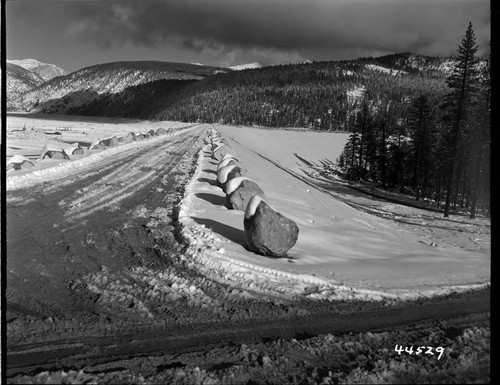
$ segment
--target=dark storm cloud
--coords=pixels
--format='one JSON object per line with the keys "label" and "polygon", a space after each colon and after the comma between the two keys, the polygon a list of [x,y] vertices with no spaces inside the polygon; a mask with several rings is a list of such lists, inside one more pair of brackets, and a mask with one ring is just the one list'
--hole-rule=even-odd
{"label": "dark storm cloud", "polygon": [[159,47],[168,42],[174,42],[184,48],[214,55],[219,54],[238,60],[248,55],[260,56],[262,61],[274,62],[287,58],[338,59],[393,52],[409,51],[423,54],[443,56],[454,55],[470,19],[473,24],[480,45],[486,50],[489,39],[489,3],[483,0],[264,0],[210,0],[118,1],[108,0],[96,2],[87,1],[81,2],[70,1],[60,5],[57,17],[65,21],[66,32],[72,37],[92,42],[103,48],[126,44],[144,47]]}

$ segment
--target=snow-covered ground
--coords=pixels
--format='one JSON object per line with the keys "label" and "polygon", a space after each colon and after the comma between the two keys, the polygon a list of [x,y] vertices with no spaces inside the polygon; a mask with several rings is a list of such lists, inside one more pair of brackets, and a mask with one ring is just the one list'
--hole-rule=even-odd
{"label": "snow-covered ground", "polygon": [[7,116],[7,161],[16,154],[24,155],[35,163],[35,167],[26,169],[9,171],[7,175],[7,190],[22,188],[49,180],[55,180],[70,175],[79,169],[91,166],[106,158],[124,156],[138,147],[151,145],[151,143],[164,140],[161,136],[134,142],[121,144],[115,147],[98,150],[86,151],[81,155],[72,155],[70,160],[48,159],[39,160],[43,147],[47,144],[64,148],[75,142],[87,148],[96,140],[114,137],[126,136],[129,132],[140,133],[146,133],[152,129],[164,128],[172,132],[180,128],[192,126],[193,124],[177,122],[160,122],[138,121],[130,119],[116,119],[92,117],[45,115],[27,115],[17,114],[13,116]]}
{"label": "snow-covered ground", "polygon": [[396,70],[377,65],[373,64],[367,64],[366,67],[367,68],[371,70],[377,71],[388,74],[392,74],[394,76],[405,74],[408,74],[408,72],[401,70]]}
{"label": "snow-covered ground", "polygon": [[229,68],[236,71],[244,70],[249,69],[257,69],[262,67],[262,65],[261,64],[257,62],[252,62],[254,63],[250,63],[232,66],[228,67]]}
{"label": "snow-covered ground", "polygon": [[[300,230],[297,244],[289,251],[289,258],[276,259],[260,256],[247,250],[243,224],[243,212],[226,209],[224,205],[224,193],[215,184],[217,162],[210,158],[210,145],[205,146],[200,153],[196,172],[187,188],[179,213],[183,235],[190,244],[186,258],[199,263],[198,267],[207,274],[257,292],[286,296],[305,295],[311,298],[335,299],[358,298],[407,298],[470,288],[490,281],[490,248],[482,246],[475,250],[444,242],[437,245],[424,236],[397,222],[359,210],[321,189],[313,187],[306,179],[319,164],[333,165],[348,139],[348,134],[222,126],[217,125],[249,177],[255,180],[265,192],[264,200],[275,209],[296,222]],[[77,142],[87,146],[96,139],[148,131],[162,127],[175,129],[194,125],[177,122],[152,122],[99,118],[17,115],[7,117],[7,159],[18,153],[37,160],[45,143],[67,144]],[[165,139],[161,136],[74,156],[69,160],[47,159],[35,162],[35,168],[8,172],[7,177],[7,190],[19,189],[79,173],[94,172],[113,159],[133,158],[139,147],[152,145]],[[449,225],[462,218],[450,218]],[[460,229],[453,233],[460,238]],[[61,135],[47,134],[60,131]]]}
{"label": "snow-covered ground", "polygon": [[309,293],[308,297],[333,299],[346,298],[410,298],[466,289],[488,284],[490,277],[490,250],[473,251],[445,245],[433,246],[393,221],[360,211],[301,180],[305,176],[304,163],[300,158],[316,163],[322,160],[336,161],[349,135],[334,133],[299,132],[241,127],[215,126],[229,142],[232,151],[246,170],[246,175],[256,181],[265,193],[264,199],[275,209],[296,222],[300,229],[298,243],[289,251],[289,258],[276,259],[257,255],[247,250],[243,224],[243,212],[226,209],[224,205],[224,193],[215,183],[217,162],[211,159],[209,144],[201,151],[197,170],[188,188],[181,206],[180,217],[184,235],[191,245],[189,251],[195,259],[209,270],[218,272],[228,279],[254,289],[289,295]]}

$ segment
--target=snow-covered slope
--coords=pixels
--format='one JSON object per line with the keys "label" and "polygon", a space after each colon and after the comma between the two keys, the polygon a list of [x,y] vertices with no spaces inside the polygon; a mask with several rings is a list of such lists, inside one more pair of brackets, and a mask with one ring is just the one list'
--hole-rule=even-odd
{"label": "snow-covered slope", "polygon": [[261,64],[257,62],[252,62],[254,63],[249,63],[245,64],[237,65],[229,67],[231,69],[237,71],[248,69],[253,69],[262,68],[262,66]]}
{"label": "snow-covered slope", "polygon": [[56,77],[66,75],[66,71],[63,69],[53,64],[45,63],[39,61],[34,59],[24,59],[22,60],[8,60],[9,63],[15,64],[24,68],[40,76],[45,82]]}
{"label": "snow-covered slope", "polygon": [[214,74],[218,71],[230,71],[227,69],[182,63],[176,63],[149,61],[142,62],[117,62],[100,64],[84,68],[64,76],[57,77],[47,82],[35,90],[24,95],[16,101],[17,110],[32,111],[38,111],[38,107],[49,100],[61,98],[69,94],[80,93],[117,93],[122,91],[127,87],[163,79],[200,79]]}
{"label": "snow-covered slope", "polygon": [[31,90],[40,85],[45,81],[42,78],[36,74],[18,65],[8,62],[7,63],[6,71],[7,89],[7,95],[8,99],[15,97],[21,94]]}
{"label": "snow-covered slope", "polygon": [[243,212],[227,209],[224,205],[224,192],[214,184],[217,163],[210,158],[209,145],[201,152],[197,172],[188,188],[179,215],[185,237],[190,243],[190,252],[195,260],[208,269],[255,290],[269,291],[286,295],[307,295],[312,298],[332,299],[353,298],[409,298],[453,291],[485,283],[490,280],[489,250],[467,250],[445,244],[430,245],[427,235],[411,231],[398,223],[357,209],[324,190],[314,187],[305,180],[303,168],[326,159],[335,159],[347,139],[347,134],[273,131],[243,127],[215,126],[228,141],[232,151],[247,171],[246,175],[257,182],[265,193],[264,200],[279,212],[296,222],[299,227],[299,239],[286,258],[275,259],[261,256],[247,250],[243,222]]}
{"label": "snow-covered slope", "polygon": [[367,69],[377,71],[395,76],[403,74],[407,74],[407,72],[405,71],[399,70],[395,70],[391,68],[388,68],[381,66],[373,64],[367,64],[366,67]]}

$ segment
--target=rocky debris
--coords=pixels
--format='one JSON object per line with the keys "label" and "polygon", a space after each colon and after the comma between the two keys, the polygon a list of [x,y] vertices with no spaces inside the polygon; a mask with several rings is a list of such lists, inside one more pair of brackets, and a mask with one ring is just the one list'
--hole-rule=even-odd
{"label": "rocky debris", "polygon": [[264,255],[268,255],[274,257],[284,257],[289,250],[294,246],[298,239],[299,229],[296,223],[292,220],[287,218],[273,209],[259,196],[253,196],[250,200],[246,208],[244,220],[244,227],[248,246],[251,251]]}
{"label": "rocky debris", "polygon": [[255,195],[264,195],[263,191],[256,182],[246,177],[238,177],[230,180],[226,185],[226,206],[230,209],[245,211],[247,205],[251,198]]}

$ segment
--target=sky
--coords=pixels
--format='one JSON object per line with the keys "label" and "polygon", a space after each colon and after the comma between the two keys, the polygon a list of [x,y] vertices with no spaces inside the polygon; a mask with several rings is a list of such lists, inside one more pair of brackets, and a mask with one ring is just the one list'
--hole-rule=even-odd
{"label": "sky", "polygon": [[153,60],[204,64],[223,67],[254,62],[269,65],[302,62],[306,60],[339,60],[404,52],[443,57],[454,56],[470,21],[473,26],[480,55],[488,55],[490,39],[490,6],[488,0],[153,0],[64,0],[7,0],[6,5],[6,51],[8,60],[30,58],[57,65],[69,72],[94,64],[125,60]]}

